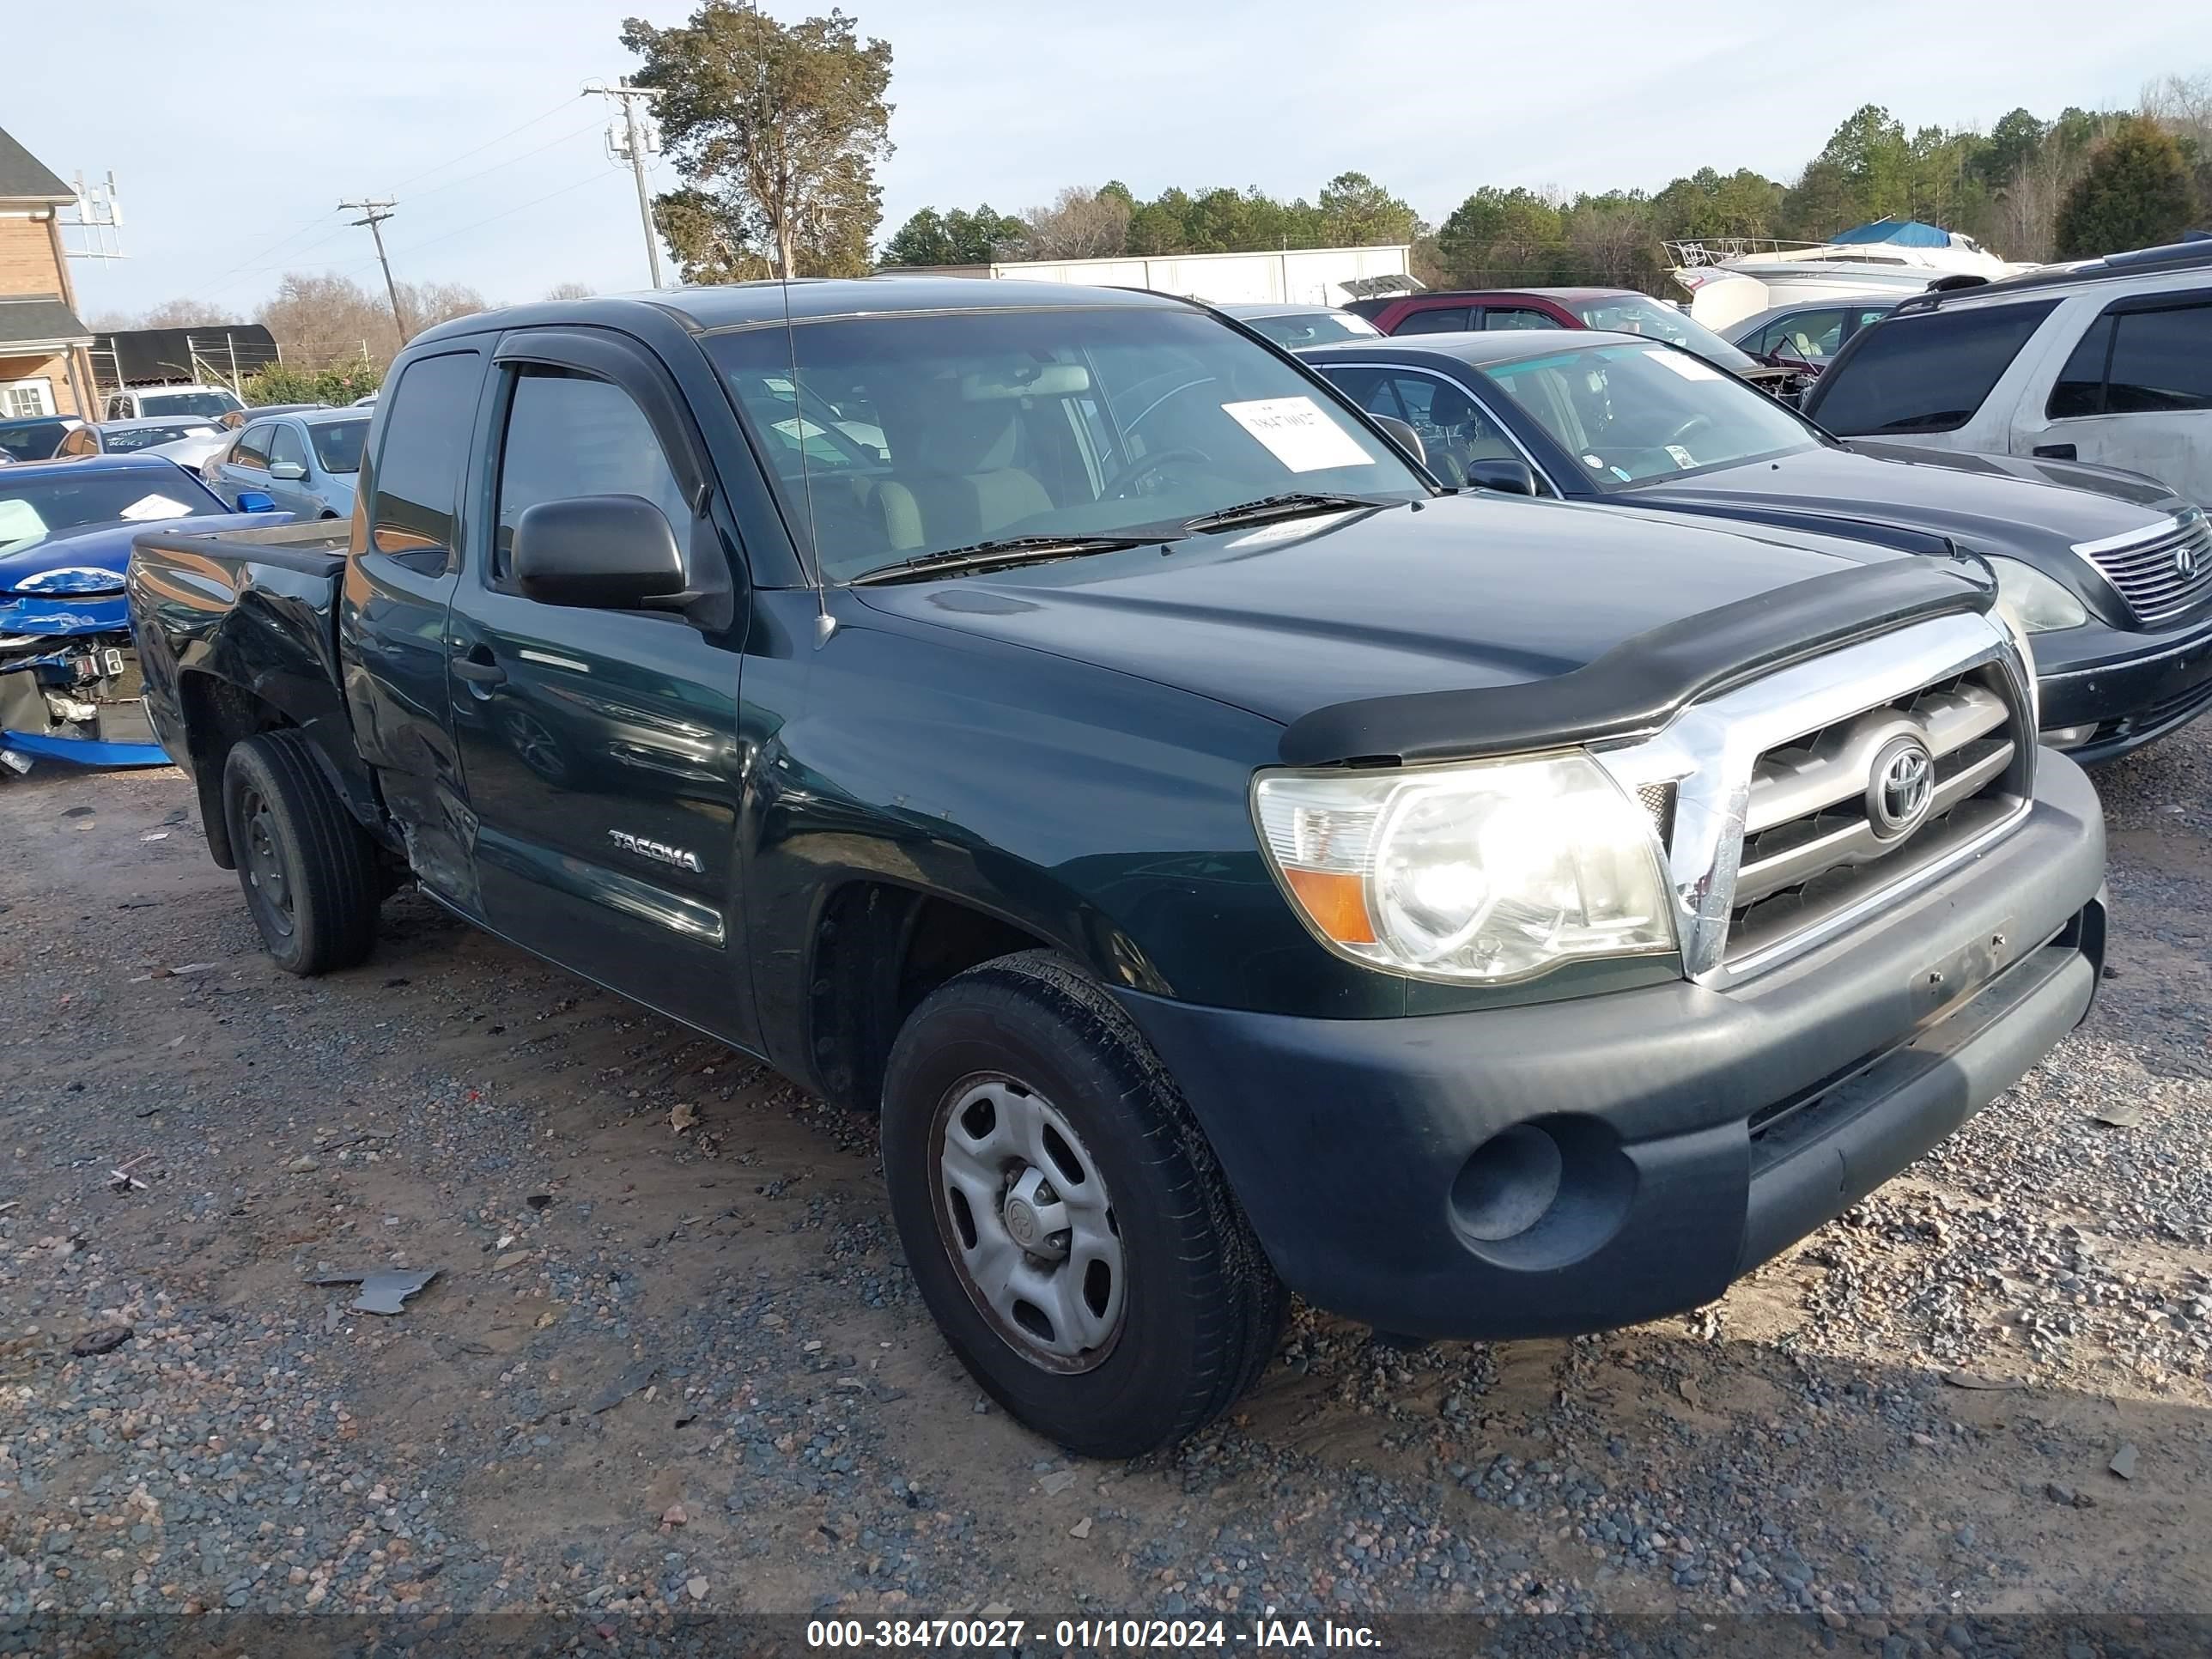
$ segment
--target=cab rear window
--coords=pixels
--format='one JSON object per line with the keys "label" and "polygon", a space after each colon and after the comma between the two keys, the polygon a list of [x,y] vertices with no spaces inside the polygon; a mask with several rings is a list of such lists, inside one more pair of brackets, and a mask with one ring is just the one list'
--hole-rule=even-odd
{"label": "cab rear window", "polygon": [[1863,331],[1817,383],[1805,412],[1828,429],[1845,436],[1954,431],[1971,421],[2002,375],[2057,302],[2047,302],[1958,309],[1890,318]]}

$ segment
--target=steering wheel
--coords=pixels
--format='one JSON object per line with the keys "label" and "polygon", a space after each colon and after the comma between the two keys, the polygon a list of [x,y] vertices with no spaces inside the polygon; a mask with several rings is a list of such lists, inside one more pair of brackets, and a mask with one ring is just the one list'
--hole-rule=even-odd
{"label": "steering wheel", "polygon": [[1702,428],[1710,428],[1713,423],[1711,416],[1698,413],[1686,419],[1671,432],[1664,441],[1666,445],[1680,444],[1693,433]]}
{"label": "steering wheel", "polygon": [[1148,492],[1138,488],[1139,481],[1170,465],[1181,462],[1194,462],[1211,466],[1211,457],[1204,452],[1193,447],[1185,447],[1168,449],[1139,459],[1126,472],[1109,495],[1112,499],[1124,499]]}

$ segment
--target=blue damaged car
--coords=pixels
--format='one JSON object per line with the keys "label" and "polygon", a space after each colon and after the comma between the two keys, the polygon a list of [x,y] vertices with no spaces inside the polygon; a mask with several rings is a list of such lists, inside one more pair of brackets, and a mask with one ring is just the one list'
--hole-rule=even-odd
{"label": "blue damaged car", "polygon": [[266,497],[243,496],[238,514],[191,475],[164,458],[118,455],[15,465],[0,471],[0,765],[21,774],[40,757],[104,766],[167,764],[141,705],[142,684],[126,612],[123,580],[132,535],[158,522],[192,517],[211,529],[288,522]]}

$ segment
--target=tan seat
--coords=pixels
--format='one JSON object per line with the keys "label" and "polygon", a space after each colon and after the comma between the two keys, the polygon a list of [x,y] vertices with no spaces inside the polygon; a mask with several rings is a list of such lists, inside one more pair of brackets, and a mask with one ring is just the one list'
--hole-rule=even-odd
{"label": "tan seat", "polygon": [[1011,404],[937,405],[927,421],[903,422],[886,410],[885,427],[891,450],[892,476],[878,482],[874,498],[891,549],[906,552],[927,546],[949,547],[982,540],[1052,508],[1054,503],[1043,483],[1033,473],[1011,464],[1018,437],[1016,410]]}

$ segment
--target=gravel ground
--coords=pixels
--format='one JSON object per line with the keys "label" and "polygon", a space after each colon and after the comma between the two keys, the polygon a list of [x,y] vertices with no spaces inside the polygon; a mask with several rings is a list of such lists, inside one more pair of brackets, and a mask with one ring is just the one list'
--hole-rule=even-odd
{"label": "gravel ground", "polygon": [[[679,1644],[716,1619],[775,1614],[1214,1617],[1470,1615],[1444,1645],[1493,1651],[1778,1651],[1790,1640],[1874,1654],[2182,1651],[2159,1620],[2212,1611],[2212,733],[2194,732],[2105,772],[2117,921],[2111,982],[2086,1030],[1910,1174],[1694,1316],[1577,1340],[1397,1351],[1302,1309],[1279,1359],[1237,1416],[1175,1451],[1122,1466],[1073,1462],[983,1403],[920,1309],[886,1218],[868,1121],[830,1109],[731,1053],[467,929],[410,894],[364,969],[306,983],[269,967],[228,877],[207,860],[187,785],[173,771],[78,776],[52,767],[0,787],[0,1654],[118,1650],[109,1615],[353,1613],[404,1645],[489,1611],[539,1617],[590,1646]],[[396,1318],[356,1314],[314,1275],[392,1267],[439,1270]]]}

